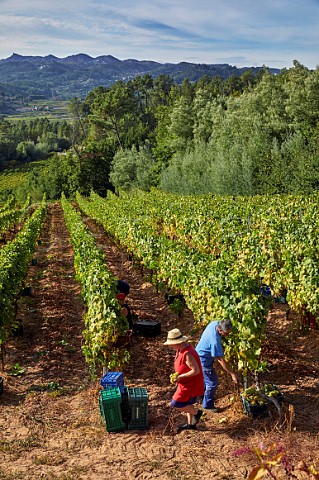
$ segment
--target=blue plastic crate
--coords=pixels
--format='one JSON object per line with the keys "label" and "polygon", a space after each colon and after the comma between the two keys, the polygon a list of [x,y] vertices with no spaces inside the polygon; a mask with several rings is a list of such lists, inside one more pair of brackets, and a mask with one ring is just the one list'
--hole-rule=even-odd
{"label": "blue plastic crate", "polygon": [[140,387],[133,388],[127,387],[128,397],[128,401],[130,409],[131,418],[128,424],[128,430],[139,429],[146,429],[148,426],[148,394],[146,388],[138,388]]}
{"label": "blue plastic crate", "polygon": [[265,285],[262,285],[261,287],[261,291],[264,296],[266,297],[270,297],[272,294],[271,295],[271,290],[269,286]]}
{"label": "blue plastic crate", "polygon": [[100,381],[101,386],[105,389],[118,387],[122,393],[123,391],[124,393],[124,376],[122,372],[109,372],[104,375]]}
{"label": "blue plastic crate", "polygon": [[99,398],[99,403],[100,413],[104,420],[106,425],[107,432],[116,431],[120,431],[126,429],[126,424],[123,422],[121,406],[122,400],[120,389],[118,387],[114,388],[109,388],[100,391]]}

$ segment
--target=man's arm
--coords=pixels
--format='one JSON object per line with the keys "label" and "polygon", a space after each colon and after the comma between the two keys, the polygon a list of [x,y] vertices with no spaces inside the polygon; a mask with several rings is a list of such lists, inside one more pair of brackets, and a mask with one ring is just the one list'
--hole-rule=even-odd
{"label": "man's arm", "polygon": [[238,379],[236,374],[231,367],[224,357],[215,357],[223,369],[228,373],[229,373],[232,378],[233,382],[236,384],[238,384]]}

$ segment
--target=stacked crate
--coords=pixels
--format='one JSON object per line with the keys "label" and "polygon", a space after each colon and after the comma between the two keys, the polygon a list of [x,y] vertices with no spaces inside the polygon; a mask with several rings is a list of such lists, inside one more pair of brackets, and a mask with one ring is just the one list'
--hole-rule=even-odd
{"label": "stacked crate", "polygon": [[126,424],[123,422],[121,409],[121,405],[122,401],[121,394],[119,387],[109,388],[100,391],[99,400],[100,413],[103,418],[105,422],[107,431],[111,432],[116,431],[124,430],[126,428]]}
{"label": "stacked crate", "polygon": [[122,372],[108,372],[101,378],[100,382],[101,386],[105,389],[118,387],[122,393],[123,391],[124,393],[124,376]]}
{"label": "stacked crate", "polygon": [[126,429],[132,430],[135,429],[146,429],[148,425],[148,394],[146,388],[133,388],[124,386],[124,377],[122,372],[109,372],[103,376],[100,382],[103,388],[100,392],[99,399],[100,413],[105,422],[107,431],[118,431]]}
{"label": "stacked crate", "polygon": [[100,383],[103,388],[100,392],[99,401],[100,411],[101,415],[105,422],[107,431],[119,431],[125,429],[126,425],[122,418],[122,412],[121,408],[122,400],[122,392],[124,392],[124,376],[122,372],[109,372],[101,378]]}

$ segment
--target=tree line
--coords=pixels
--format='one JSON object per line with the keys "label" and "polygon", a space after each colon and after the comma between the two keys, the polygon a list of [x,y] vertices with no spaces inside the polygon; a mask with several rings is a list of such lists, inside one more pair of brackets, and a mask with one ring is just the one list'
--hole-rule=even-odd
{"label": "tree line", "polygon": [[110,87],[96,87],[82,100],[73,97],[69,106],[73,121],[59,138],[69,141],[70,146],[65,156],[54,156],[50,169],[46,173],[47,193],[50,197],[64,191],[71,196],[78,190],[86,195],[92,188],[103,196],[108,189],[116,190],[140,188],[144,190],[156,186],[167,192],[189,194],[251,195],[269,193],[308,193],[318,188],[319,176],[318,128],[319,110],[319,70],[309,70],[295,60],[292,67],[274,75],[265,67],[254,73],[248,69],[240,76],[234,75],[224,80],[220,77],[203,76],[196,83],[185,80],[178,85],[165,73],[155,78],[147,74],[126,82],[118,81]]}
{"label": "tree line", "polygon": [[23,120],[12,123],[6,120],[0,120],[0,170],[6,168],[13,161],[22,163],[40,159],[45,159],[50,152],[66,150],[70,148],[71,144],[71,140],[72,126],[66,121],[51,121],[47,118],[43,117],[28,121]]}

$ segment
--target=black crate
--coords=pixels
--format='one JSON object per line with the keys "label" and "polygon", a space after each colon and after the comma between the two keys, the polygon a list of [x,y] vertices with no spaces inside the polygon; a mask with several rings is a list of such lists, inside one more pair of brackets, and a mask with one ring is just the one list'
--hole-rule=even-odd
{"label": "black crate", "polygon": [[[269,416],[270,414],[269,408],[273,403],[270,398],[266,403],[262,404],[252,404],[244,397],[243,393],[240,393],[243,406],[244,412],[249,416],[253,418],[261,418]],[[280,405],[284,399],[284,395],[280,390],[275,384],[271,384],[279,393],[274,399],[278,401]]]}
{"label": "black crate", "polygon": [[148,337],[153,337],[161,334],[161,322],[156,320],[155,321],[145,320],[139,320],[133,323],[133,330],[134,334],[143,336]]}
{"label": "black crate", "polygon": [[[284,396],[280,389],[279,389],[277,385],[273,384],[270,384],[279,392],[277,396],[273,397],[276,400],[281,404],[283,402],[284,398]],[[272,403],[270,399],[269,402],[270,405]]]}
{"label": "black crate", "polygon": [[146,429],[148,426],[148,396],[147,389],[138,387],[132,388],[128,387],[128,399],[129,405],[131,409],[131,418],[128,424],[128,430],[141,429]]}
{"label": "black crate", "polygon": [[261,405],[257,404],[253,405],[241,394],[241,398],[243,406],[244,412],[249,416],[253,418],[260,418],[264,417],[269,416],[268,404],[266,403]]}
{"label": "black crate", "polygon": [[181,294],[177,294],[173,295],[169,294],[165,294],[165,297],[167,301],[168,305],[172,305],[176,300],[180,302],[184,305],[186,304],[184,296]]}
{"label": "black crate", "polygon": [[32,296],[32,287],[30,286],[26,286],[28,287],[23,288],[22,293],[21,291],[22,296]]}

